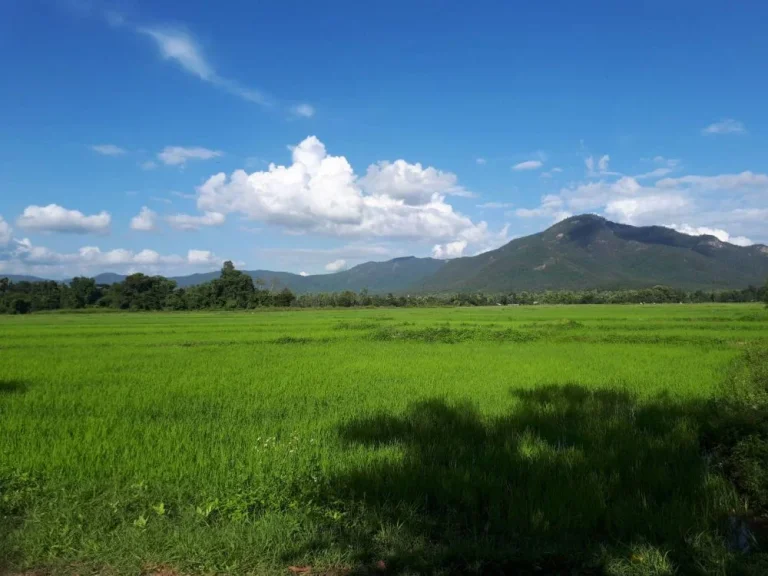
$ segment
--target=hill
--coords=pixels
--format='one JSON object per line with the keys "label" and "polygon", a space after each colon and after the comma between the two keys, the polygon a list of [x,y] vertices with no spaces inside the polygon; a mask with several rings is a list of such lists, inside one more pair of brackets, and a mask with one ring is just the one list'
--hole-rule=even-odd
{"label": "hill", "polygon": [[[430,258],[404,257],[382,262],[367,262],[336,273],[304,276],[287,272],[264,270],[245,271],[275,291],[287,287],[296,294],[368,290],[371,294],[399,293],[498,292],[585,289],[627,289],[664,285],[687,290],[709,290],[739,288],[764,284],[768,275],[768,247],[761,245],[743,247],[720,241],[713,236],[690,236],[662,226],[638,227],[612,222],[594,214],[570,217],[542,232],[514,240],[499,248],[479,255],[446,261]],[[188,287],[219,278],[218,271],[173,277],[179,287]],[[96,275],[97,284],[109,284],[121,281],[126,277],[112,272]],[[8,276],[13,281],[38,281],[42,279],[28,276]]]}
{"label": "hill", "polygon": [[17,283],[22,282],[39,282],[46,281],[46,279],[33,276],[26,275],[22,275],[4,274],[0,273],[0,278],[7,278],[11,282]]}
{"label": "hill", "polygon": [[[243,271],[252,277],[263,281],[266,286],[275,289],[287,287],[297,294],[313,292],[338,292],[346,290],[357,292],[367,288],[371,293],[403,292],[415,285],[417,286],[443,266],[445,261],[429,258],[419,258],[411,256],[398,258],[383,262],[367,262],[343,271],[329,274],[304,276],[287,272],[264,270]],[[179,287],[187,287],[210,281],[221,276],[219,271],[172,277]],[[97,283],[109,284],[122,281],[125,277],[118,274],[107,273],[96,276]]]}
{"label": "hill", "polygon": [[419,286],[420,290],[429,292],[474,291],[494,292],[532,290],[639,288],[662,284],[684,289],[721,289],[763,284],[768,276],[768,248],[761,245],[742,247],[723,242],[712,236],[690,236],[662,226],[637,227],[613,222],[594,215],[582,215],[569,218],[540,233],[514,240],[502,247],[477,256],[460,258],[448,262]]}

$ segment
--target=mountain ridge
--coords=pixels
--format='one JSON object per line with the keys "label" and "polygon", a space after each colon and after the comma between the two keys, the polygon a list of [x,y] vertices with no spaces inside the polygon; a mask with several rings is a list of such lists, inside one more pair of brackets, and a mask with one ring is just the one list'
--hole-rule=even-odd
{"label": "mountain ridge", "polygon": [[[296,293],[355,291],[368,290],[372,293],[395,293],[498,292],[585,289],[620,289],[643,288],[661,284],[683,289],[729,289],[763,284],[768,276],[768,246],[757,244],[745,247],[724,242],[712,235],[692,236],[664,226],[635,226],[617,223],[593,214],[584,214],[565,219],[540,232],[515,239],[496,249],[478,255],[445,260],[407,256],[394,258],[383,262],[369,261],[339,272],[305,276],[288,272],[265,270],[243,271],[273,290],[287,287]],[[219,271],[170,277],[182,288],[209,281],[219,276]],[[108,272],[95,276],[97,283],[108,284],[124,280],[124,275]],[[43,281],[40,277],[10,275],[12,281]]]}

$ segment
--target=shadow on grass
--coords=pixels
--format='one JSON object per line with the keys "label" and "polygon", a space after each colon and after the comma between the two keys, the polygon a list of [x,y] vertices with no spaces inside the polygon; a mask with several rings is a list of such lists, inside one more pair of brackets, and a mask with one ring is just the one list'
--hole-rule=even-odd
{"label": "shadow on grass", "polygon": [[0,395],[13,394],[21,394],[27,391],[27,386],[24,382],[20,381],[12,380],[10,381],[0,380]]}
{"label": "shadow on grass", "polygon": [[390,572],[449,573],[666,574],[675,564],[687,573],[708,573],[698,569],[707,562],[696,549],[695,538],[719,525],[723,509],[733,501],[733,491],[707,474],[697,431],[704,405],[675,403],[665,396],[640,403],[627,393],[591,390],[574,385],[551,385],[528,391],[513,391],[517,406],[508,414],[495,417],[482,416],[471,404],[448,404],[439,399],[416,403],[402,416],[382,414],[352,422],[340,429],[341,438],[350,448],[359,445],[382,450],[366,465],[333,480],[329,489],[348,514],[333,539],[364,565],[384,558]]}

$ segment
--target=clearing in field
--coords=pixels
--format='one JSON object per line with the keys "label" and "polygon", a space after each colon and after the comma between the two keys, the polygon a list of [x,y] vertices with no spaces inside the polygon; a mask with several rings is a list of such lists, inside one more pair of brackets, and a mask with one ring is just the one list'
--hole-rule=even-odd
{"label": "clearing in field", "polygon": [[150,572],[166,565],[180,572],[277,573],[310,567],[315,573],[376,570],[398,573],[452,573],[759,574],[766,567],[764,555],[745,555],[739,541],[739,511],[749,510],[761,496],[760,477],[734,485],[707,449],[714,406],[766,358],[759,350],[768,343],[768,312],[752,304],[662,306],[503,307],[480,309],[396,309],[246,313],[144,314],[66,314],[0,318],[0,570]]}

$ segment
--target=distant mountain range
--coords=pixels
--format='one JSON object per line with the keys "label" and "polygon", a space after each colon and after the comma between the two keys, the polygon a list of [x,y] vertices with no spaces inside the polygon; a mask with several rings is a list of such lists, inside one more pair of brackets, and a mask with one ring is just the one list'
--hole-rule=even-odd
{"label": "distant mountain range", "polygon": [[[382,262],[369,262],[332,274],[304,276],[286,272],[259,270],[245,272],[272,289],[287,287],[296,293],[354,291],[367,289],[372,293],[400,293],[476,291],[497,292],[578,289],[620,289],[648,287],[661,284],[684,289],[722,289],[761,285],[768,279],[768,247],[761,245],[743,247],[723,242],[712,236],[690,236],[662,226],[638,227],[615,223],[594,215],[582,215],[568,218],[542,232],[514,240],[499,248],[479,255],[446,261],[429,258],[405,257]],[[182,288],[206,282],[218,277],[219,271],[171,278]],[[109,284],[122,281],[126,276],[105,272],[95,277],[98,283]],[[27,276],[7,276],[12,281],[38,281],[43,279]]]}

